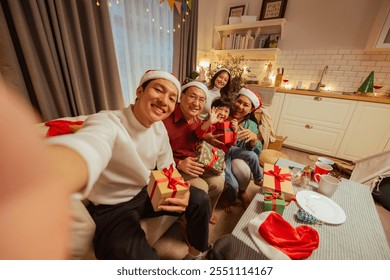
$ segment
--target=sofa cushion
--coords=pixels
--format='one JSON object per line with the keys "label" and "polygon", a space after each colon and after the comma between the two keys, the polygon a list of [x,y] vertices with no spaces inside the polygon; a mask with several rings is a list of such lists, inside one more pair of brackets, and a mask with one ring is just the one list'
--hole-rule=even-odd
{"label": "sofa cushion", "polygon": [[92,242],[96,227],[95,223],[86,208],[82,201],[76,198],[71,198],[71,213],[72,217],[71,230],[71,245],[70,251],[71,253],[70,258],[76,260],[83,259],[84,257],[90,250],[93,247]]}
{"label": "sofa cushion", "polygon": [[154,245],[161,237],[178,219],[178,217],[174,216],[164,215],[164,216],[149,218],[141,219],[141,226],[144,231],[146,235],[146,238],[150,245]]}

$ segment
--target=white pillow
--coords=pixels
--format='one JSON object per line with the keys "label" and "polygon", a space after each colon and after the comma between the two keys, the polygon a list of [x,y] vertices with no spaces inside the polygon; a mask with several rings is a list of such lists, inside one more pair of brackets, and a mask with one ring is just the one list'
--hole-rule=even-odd
{"label": "white pillow", "polygon": [[96,226],[93,220],[82,201],[76,198],[71,198],[71,212],[72,216],[71,231],[71,244],[70,251],[71,251],[70,258],[76,260],[83,259],[87,253],[91,251],[93,247],[92,241],[95,233]]}

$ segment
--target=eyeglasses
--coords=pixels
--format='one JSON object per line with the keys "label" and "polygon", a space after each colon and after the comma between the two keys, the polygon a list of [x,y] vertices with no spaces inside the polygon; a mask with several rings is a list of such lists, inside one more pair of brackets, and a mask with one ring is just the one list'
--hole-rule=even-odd
{"label": "eyeglasses", "polygon": [[188,93],[190,94],[186,94],[186,95],[192,102],[197,101],[201,104],[203,104],[207,101],[206,100],[204,97],[200,97],[196,95],[193,93]]}

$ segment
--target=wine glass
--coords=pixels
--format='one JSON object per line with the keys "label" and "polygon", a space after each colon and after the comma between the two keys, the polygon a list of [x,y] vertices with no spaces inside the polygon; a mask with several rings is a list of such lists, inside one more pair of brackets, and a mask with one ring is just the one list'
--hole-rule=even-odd
{"label": "wine glass", "polygon": [[384,83],[382,79],[375,79],[374,82],[373,86],[374,90],[374,96],[377,96],[378,90],[382,88],[383,87],[383,83]]}
{"label": "wine glass", "polygon": [[282,81],[284,82],[284,87],[287,88],[288,88],[288,85],[289,79],[288,75],[283,75]]}

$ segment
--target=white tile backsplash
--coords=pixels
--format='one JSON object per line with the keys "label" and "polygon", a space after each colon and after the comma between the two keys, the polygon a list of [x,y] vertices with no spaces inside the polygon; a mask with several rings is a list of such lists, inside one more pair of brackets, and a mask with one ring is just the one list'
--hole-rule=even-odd
{"label": "white tile backsplash", "polygon": [[[275,73],[277,68],[284,68],[284,74],[289,76],[289,82],[294,89],[298,81],[302,81],[303,87],[307,87],[313,82],[318,82],[320,77],[321,72],[325,65],[329,66],[327,73],[324,76],[322,81],[326,86],[338,91],[356,91],[372,71],[374,71],[374,76],[380,78],[384,79],[384,86],[382,90],[390,91],[390,51],[385,51],[365,52],[364,50],[354,49],[327,50],[318,49],[314,50],[308,50],[280,51],[274,64],[273,69]],[[261,67],[257,64],[252,64],[252,68]]]}

